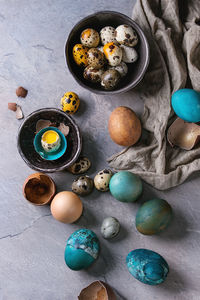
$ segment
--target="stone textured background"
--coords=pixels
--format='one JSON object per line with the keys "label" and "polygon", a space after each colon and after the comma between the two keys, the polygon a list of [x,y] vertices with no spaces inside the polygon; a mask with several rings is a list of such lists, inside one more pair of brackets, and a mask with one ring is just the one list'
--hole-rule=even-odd
{"label": "stone textured background", "polygon": [[[145,184],[142,198],[136,204],[124,204],[117,201],[108,193],[93,192],[89,197],[83,199],[84,207],[84,214],[76,224],[66,225],[58,222],[51,217],[49,207],[36,207],[26,202],[22,195],[22,185],[26,176],[33,172],[25,164],[17,152],[16,143],[17,132],[20,121],[16,120],[14,114],[7,110],[7,102],[17,102],[22,105],[25,116],[37,109],[45,107],[59,107],[59,101],[65,91],[72,90],[79,94],[82,100],[80,111],[73,117],[81,127],[84,140],[83,153],[89,157],[93,164],[89,173],[92,177],[99,170],[107,166],[106,158],[122,149],[110,140],[107,130],[107,122],[111,111],[120,104],[133,108],[137,113],[142,114],[142,104],[140,99],[134,96],[134,91],[122,95],[106,97],[93,95],[77,85],[65,65],[64,50],[65,41],[71,29],[80,18],[99,10],[117,10],[130,16],[135,2],[130,0],[116,1],[78,0],[74,1],[64,0],[32,0],[0,0],[0,97],[1,101],[0,118],[1,137],[0,142],[0,188],[1,192],[0,211],[0,300],[75,300],[81,289],[94,280],[99,279],[107,281],[115,290],[121,300],[172,300],[200,300],[200,237],[200,227],[199,222],[200,204],[199,200],[200,186],[198,175],[194,176],[182,185],[167,192],[160,192]],[[137,281],[128,273],[124,260],[129,251],[143,247],[157,251],[166,258],[170,267],[170,273],[165,283],[156,287],[147,286]],[[101,243],[101,254],[97,262],[87,271],[74,272],[67,268],[63,258],[66,241],[70,234],[79,227],[86,227],[96,231]],[[137,233],[134,224],[134,218],[137,210],[141,203],[156,196],[165,198],[173,206],[174,218],[169,228],[160,235],[148,237]],[[111,241],[102,240],[100,233],[100,226],[103,218],[110,215],[117,217],[122,225],[121,235]],[[57,184],[58,191],[70,189],[74,176],[65,172],[51,175]],[[15,90],[20,84],[29,90],[26,100],[16,99]]]}

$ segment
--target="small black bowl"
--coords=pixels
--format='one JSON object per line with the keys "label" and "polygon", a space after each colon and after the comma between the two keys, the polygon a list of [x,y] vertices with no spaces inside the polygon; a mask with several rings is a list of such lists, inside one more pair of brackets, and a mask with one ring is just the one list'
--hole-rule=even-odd
{"label": "small black bowl", "polygon": [[[137,23],[136,23],[126,15],[117,12],[111,11],[101,11],[94,14],[88,16],[83,19],[76,24],[71,31],[68,37],[65,48],[66,61],[69,69],[71,73],[77,82],[83,87],[97,94],[116,94],[125,92],[135,87],[142,79],[148,66],[149,60],[149,48],[147,40],[142,30]],[[107,26],[111,26],[116,27],[123,24],[126,24],[131,26],[136,32],[139,38],[139,41],[135,48],[138,54],[138,60],[134,63],[128,64],[128,74],[121,81],[116,89],[110,91],[102,89],[104,88],[100,85],[92,83],[88,81],[83,78],[83,68],[77,66],[73,59],[73,55],[72,51],[75,44],[80,43],[80,36],[82,31],[87,28],[91,28],[95,29],[99,32],[103,27]]]}
{"label": "small black bowl", "polygon": [[[82,142],[80,131],[74,120],[64,112],[58,109],[52,108],[43,108],[45,109],[40,109],[32,113],[24,120],[19,129],[18,136],[17,144],[18,150],[21,156],[28,166],[33,169],[38,171],[43,172],[49,173],[63,170],[67,168],[75,162],[79,156],[80,152],[81,152]],[[48,161],[41,158],[39,154],[35,151],[33,142],[34,140],[36,129],[36,124],[39,119],[49,120],[58,127],[61,122],[70,127],[69,128],[69,134],[67,137],[67,141],[68,145],[67,150],[63,156],[56,160],[52,161]]]}

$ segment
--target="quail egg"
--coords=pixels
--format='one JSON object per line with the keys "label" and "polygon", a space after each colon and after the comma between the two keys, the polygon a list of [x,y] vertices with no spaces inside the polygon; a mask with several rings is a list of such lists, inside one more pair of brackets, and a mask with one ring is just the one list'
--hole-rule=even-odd
{"label": "quail egg", "polygon": [[87,80],[95,83],[100,82],[101,82],[101,76],[103,75],[104,71],[103,69],[96,69],[90,66],[87,66],[84,71],[83,73],[83,77]]}
{"label": "quail egg", "polygon": [[109,183],[111,178],[113,174],[111,170],[109,169],[104,169],[97,173],[94,179],[94,184],[97,190],[102,191],[108,191],[109,189]]}
{"label": "quail egg", "polygon": [[107,44],[106,44],[103,49],[106,58],[107,58],[109,65],[114,66],[116,66],[121,62],[122,58],[122,49],[118,46],[112,42]]}
{"label": "quail egg", "polygon": [[87,172],[88,169],[90,168],[91,164],[90,160],[86,157],[82,157],[84,156],[80,157],[79,156],[78,160],[67,169],[70,173],[74,174],[78,175],[76,174],[81,174]]}
{"label": "quail egg", "polygon": [[78,65],[82,67],[86,67],[88,65],[87,58],[87,54],[88,48],[84,46],[81,44],[76,44],[73,48],[73,56],[74,60],[76,63]]}
{"label": "quail egg", "polygon": [[101,228],[101,232],[102,236],[106,239],[109,239],[115,237],[119,232],[120,228],[120,224],[118,220],[116,218],[112,217],[108,217],[103,220]]}
{"label": "quail egg", "polygon": [[90,48],[95,47],[97,47],[99,43],[100,40],[99,33],[95,30],[91,28],[88,28],[83,31],[82,32],[80,38],[82,45],[83,45]]}
{"label": "quail egg", "polygon": [[113,69],[108,69],[110,70],[105,71],[102,76],[101,85],[107,90],[113,90],[118,84],[121,78],[121,77],[118,71],[117,71]]}
{"label": "quail egg", "polygon": [[131,63],[135,62],[138,58],[138,55],[135,49],[133,48],[122,45],[121,44],[122,54],[122,61],[126,63]]}
{"label": "quail egg", "polygon": [[138,42],[138,38],[136,33],[131,26],[125,24],[117,27],[115,31],[115,37],[118,43],[119,41],[119,43],[130,47],[134,47]]}
{"label": "quail egg", "polygon": [[128,72],[128,68],[126,64],[127,63],[121,62],[120,64],[114,67],[109,66],[108,69],[114,69],[119,72],[119,73],[121,76],[122,77],[126,76],[126,75]]}
{"label": "quail egg", "polygon": [[111,26],[107,26],[103,28],[102,28],[100,32],[101,43],[104,45],[111,42],[117,43],[115,36],[115,28]]}
{"label": "quail egg", "polygon": [[93,179],[86,175],[87,176],[82,176],[74,180],[74,182],[72,184],[72,191],[77,194],[83,196],[90,194],[92,192],[94,184],[93,183]]}
{"label": "quail egg", "polygon": [[105,59],[104,55],[101,51],[96,48],[92,48],[88,50],[87,57],[88,63],[90,66],[98,69],[103,67],[105,63]]}
{"label": "quail egg", "polygon": [[61,106],[63,111],[69,114],[74,114],[78,109],[80,104],[80,100],[77,94],[73,92],[66,92],[61,99]]}

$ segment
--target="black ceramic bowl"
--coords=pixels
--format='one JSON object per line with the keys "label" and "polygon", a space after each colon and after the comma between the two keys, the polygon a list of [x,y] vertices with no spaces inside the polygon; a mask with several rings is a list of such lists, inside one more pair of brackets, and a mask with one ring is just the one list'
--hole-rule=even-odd
{"label": "black ceramic bowl", "polygon": [[[58,109],[52,108],[43,108],[45,109],[40,109],[30,114],[24,121],[19,128],[17,145],[19,153],[28,166],[33,169],[41,172],[45,172],[49,173],[66,169],[76,161],[81,151],[82,142],[79,128],[78,127],[72,118],[62,111]],[[67,150],[64,155],[60,158],[56,160],[52,161],[48,161],[41,158],[39,154],[35,151],[33,142],[34,140],[36,129],[36,124],[39,119],[49,120],[55,125],[59,126],[59,123],[63,123],[69,127],[70,131],[67,137],[67,141],[68,145]]]}
{"label": "black ceramic bowl", "polygon": [[[117,12],[111,11],[101,11],[94,14],[90,15],[83,19],[74,26],[69,35],[67,40],[65,49],[66,61],[69,69],[71,73],[78,83],[83,87],[95,93],[100,94],[116,94],[120,93],[125,92],[135,87],[142,79],[148,66],[149,60],[149,48],[147,40],[143,32],[139,26],[131,19],[127,16],[123,14]],[[122,24],[126,24],[131,26],[136,32],[139,38],[139,41],[135,48],[139,56],[137,62],[128,65],[128,73],[121,81],[116,89],[111,91],[105,90],[100,85],[89,82],[83,78],[83,68],[77,66],[73,59],[72,49],[75,44],[80,43],[80,36],[82,31],[87,28],[91,28],[95,29],[99,32],[102,28],[109,25],[114,27],[116,27]]]}

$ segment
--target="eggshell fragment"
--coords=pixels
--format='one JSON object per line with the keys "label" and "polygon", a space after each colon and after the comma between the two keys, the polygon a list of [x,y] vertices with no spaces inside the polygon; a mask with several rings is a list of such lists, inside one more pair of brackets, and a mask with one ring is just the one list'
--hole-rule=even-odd
{"label": "eggshell fragment", "polygon": [[194,123],[189,123],[179,118],[177,118],[172,124],[169,128],[167,134],[167,139],[169,143],[172,147],[175,145],[185,150],[191,150],[200,140],[200,126]]}
{"label": "eggshell fragment", "polygon": [[17,104],[15,103],[8,103],[8,109],[15,112],[17,109]]}
{"label": "eggshell fragment", "polygon": [[65,135],[63,136],[67,136],[69,133],[69,126],[65,125],[64,123],[60,123],[60,126],[59,124],[58,129]]}
{"label": "eggshell fragment", "polygon": [[23,119],[24,117],[21,107],[18,105],[17,104],[16,114],[16,118],[19,119]]}
{"label": "eggshell fragment", "polygon": [[48,120],[41,119],[37,121],[36,126],[36,133],[37,133],[44,128],[51,126],[51,122],[52,121]]}
{"label": "eggshell fragment", "polygon": [[102,281],[94,281],[87,287],[83,289],[78,297],[79,300],[115,300],[117,299],[115,294],[111,287],[106,283]]}
{"label": "eggshell fragment", "polygon": [[16,95],[19,97],[25,98],[27,96],[28,90],[27,90],[24,88],[20,86],[21,87],[18,87],[16,91]]}

